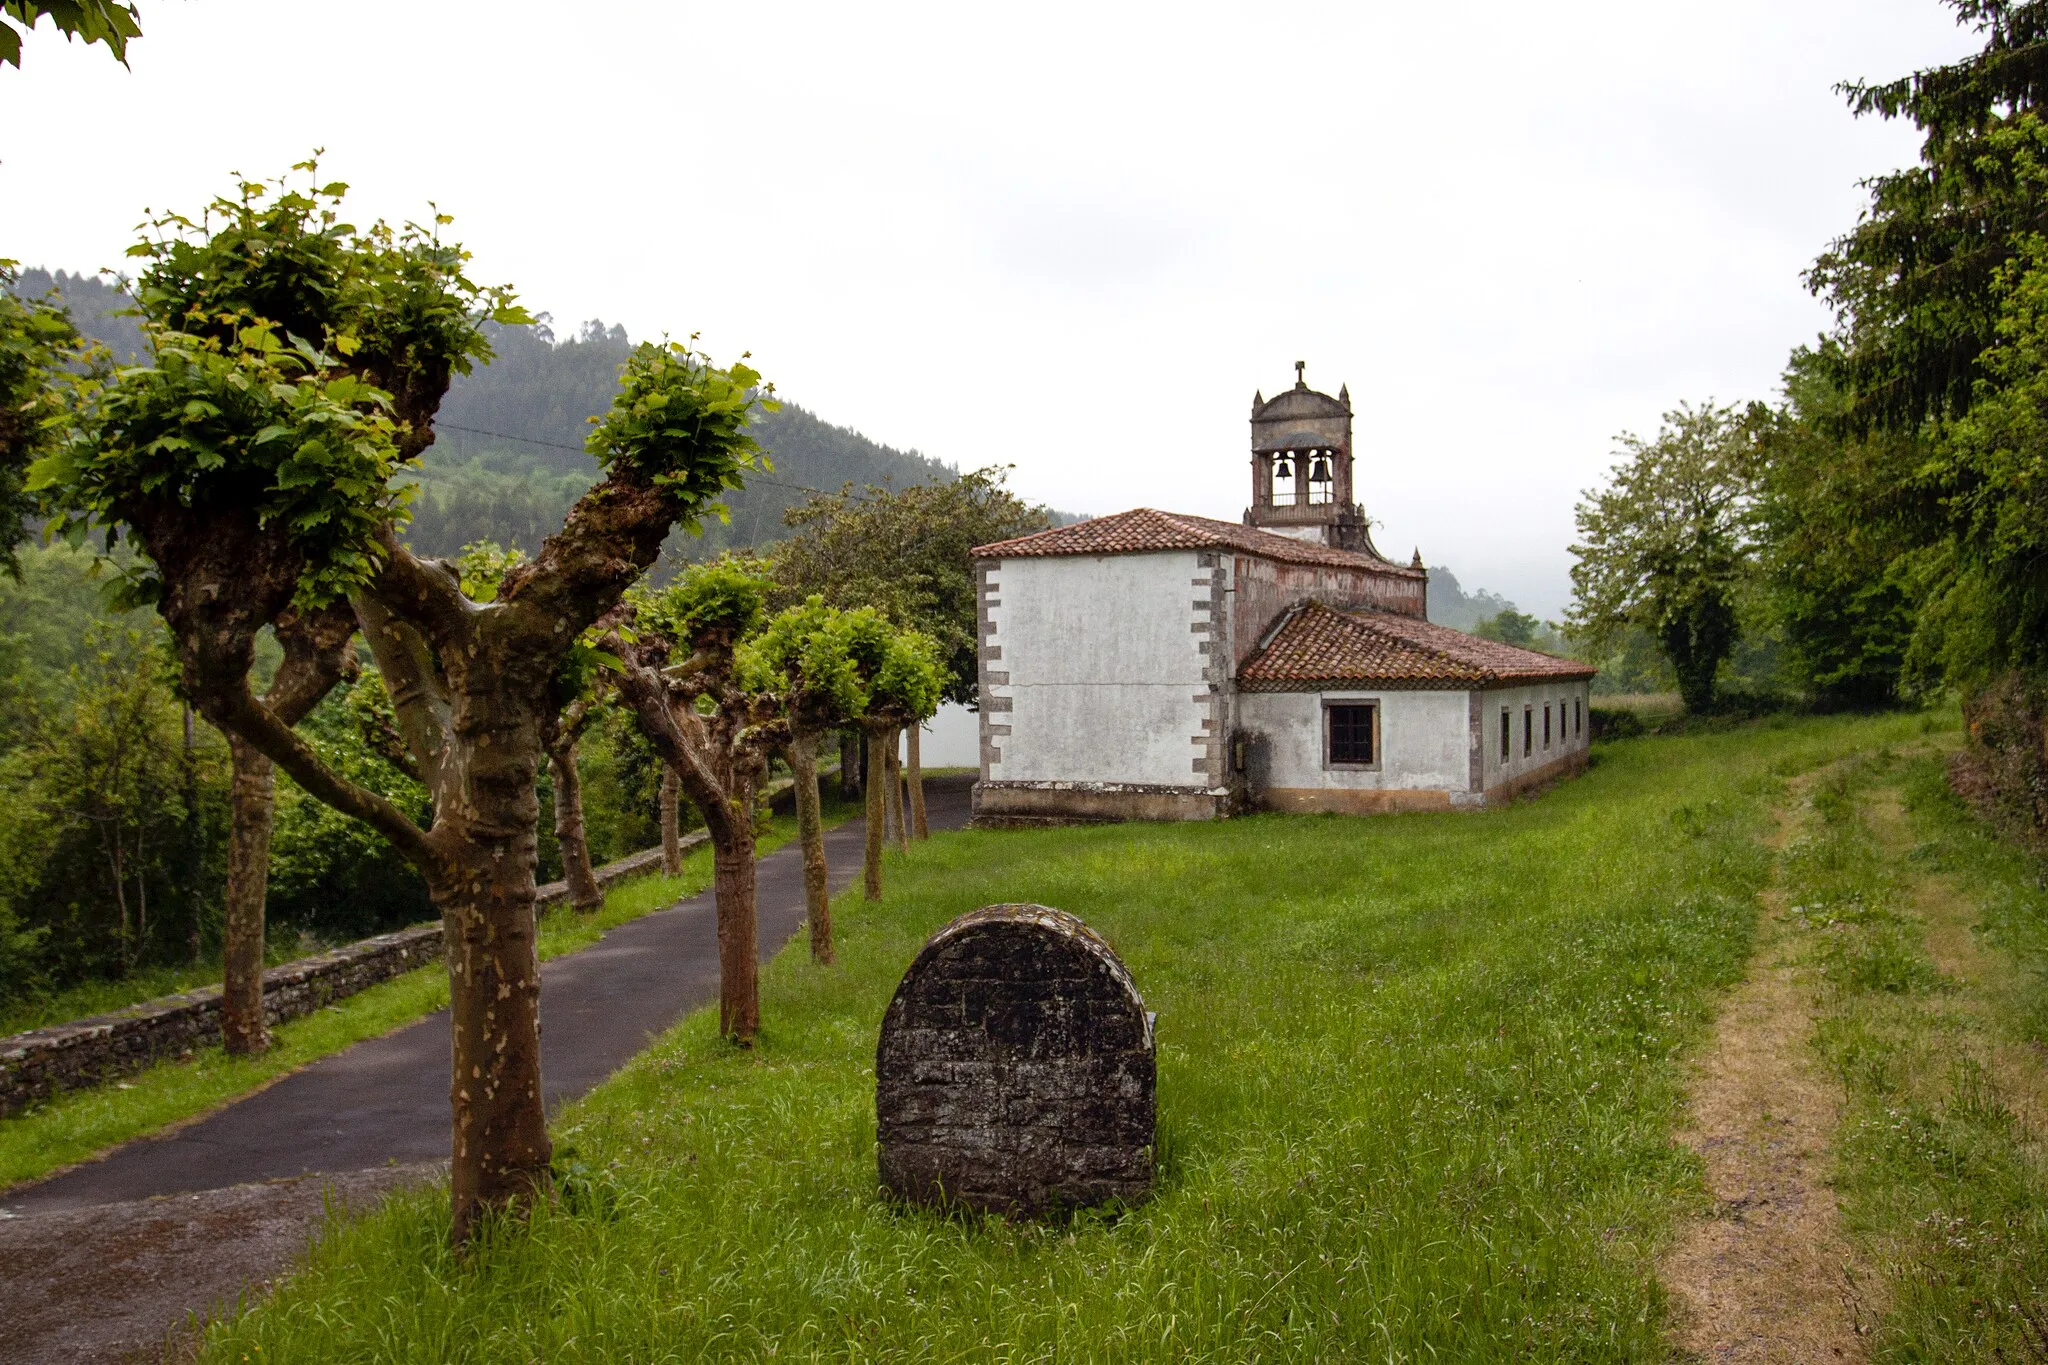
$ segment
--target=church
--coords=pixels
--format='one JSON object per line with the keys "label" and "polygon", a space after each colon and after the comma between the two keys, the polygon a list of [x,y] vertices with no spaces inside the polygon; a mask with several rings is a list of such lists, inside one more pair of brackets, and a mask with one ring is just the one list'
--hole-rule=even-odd
{"label": "church", "polygon": [[1218,819],[1255,809],[1356,813],[1486,808],[1585,767],[1589,665],[1470,636],[1426,620],[1427,570],[1383,558],[1354,494],[1353,415],[1347,386],[1334,397],[1308,388],[1299,361],[1295,386],[1270,400],[1255,394],[1250,421],[1252,500],[1241,524],[1141,508],[976,548],[980,635],[980,775],[974,794],[976,823]]}

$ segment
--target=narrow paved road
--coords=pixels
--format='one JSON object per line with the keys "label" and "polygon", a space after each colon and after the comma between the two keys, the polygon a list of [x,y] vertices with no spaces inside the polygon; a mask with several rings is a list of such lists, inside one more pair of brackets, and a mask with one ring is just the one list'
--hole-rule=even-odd
{"label": "narrow paved road", "polygon": [[[132,1143],[108,1156],[9,1195],[0,1209],[0,1361],[55,1362],[122,1360],[160,1345],[191,1311],[201,1313],[286,1270],[320,1225],[323,1188],[361,1206],[402,1180],[428,1178],[447,1157],[449,1024],[445,1011],[319,1062],[172,1134]],[[542,965],[543,1075],[550,1108],[588,1092],[685,1013],[716,998],[715,912],[709,891],[613,930],[593,946]],[[764,961],[785,944],[805,917],[800,852],[792,843],[759,863],[758,936]],[[929,822],[934,829],[959,827],[968,819],[970,778],[928,781]],[[864,828],[857,820],[826,835],[835,893],[858,872]]]}

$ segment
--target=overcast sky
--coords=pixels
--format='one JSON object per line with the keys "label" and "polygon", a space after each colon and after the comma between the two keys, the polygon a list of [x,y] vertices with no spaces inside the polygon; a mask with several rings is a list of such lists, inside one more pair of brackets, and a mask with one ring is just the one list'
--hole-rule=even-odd
{"label": "overcast sky", "polygon": [[1235,519],[1247,504],[1249,400],[1290,384],[1299,358],[1316,388],[1349,385],[1357,414],[1358,488],[1382,550],[1404,561],[1412,549],[1549,617],[1566,604],[1573,503],[1611,465],[1614,433],[1653,430],[1678,400],[1770,398],[1787,352],[1828,324],[1799,272],[1866,202],[1857,180],[1914,159],[1912,130],[1850,119],[1832,85],[1948,61],[1977,45],[1934,0],[1712,0],[1708,3],[906,6],[282,0],[144,0],[129,70],[40,29],[25,45],[23,72],[0,67],[0,255],[54,268],[118,267],[144,207],[196,209],[237,171],[269,176],[324,145],[326,171],[350,182],[359,218],[451,212],[484,280],[510,282],[561,325],[597,316],[639,335],[698,332],[717,359],[747,350],[784,395],[876,439],[969,466],[1009,462],[1020,492],[1070,511],[1104,513],[1141,505]]}

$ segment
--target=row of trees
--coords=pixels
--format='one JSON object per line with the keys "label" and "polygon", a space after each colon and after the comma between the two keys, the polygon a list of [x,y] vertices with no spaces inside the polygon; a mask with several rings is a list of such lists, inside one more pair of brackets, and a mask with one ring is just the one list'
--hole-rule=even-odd
{"label": "row of trees", "polygon": [[1791,357],[1778,405],[1680,407],[1653,441],[1626,438],[1612,483],[1580,507],[1572,628],[1601,651],[1647,634],[1667,658],[1690,708],[1714,706],[1716,678],[1746,633],[1775,632],[1793,681],[1821,703],[1864,706],[1945,688],[1961,692],[1975,732],[2005,764],[2005,789],[2037,825],[2048,820],[2048,756],[2042,745],[2048,666],[2048,133],[2040,105],[2048,85],[2048,3],[1949,0],[1985,42],[1973,57],[1886,83],[1843,87],[1855,114],[1910,119],[1924,135],[1918,164],[1874,180],[1865,217],[1817,259],[1807,283],[1835,307],[1835,330]]}
{"label": "row of trees", "polygon": [[[732,559],[697,567],[660,592],[640,583],[671,531],[695,532],[763,462],[748,427],[772,393],[744,362],[720,368],[688,344],[640,345],[629,353],[615,397],[586,443],[601,476],[532,557],[465,563],[420,558],[405,547],[402,470],[433,440],[433,418],[452,378],[490,357],[486,325],[526,322],[509,290],[476,285],[441,225],[355,228],[338,211],[346,187],[319,183],[309,162],[304,186],[245,184],[195,219],[166,215],[134,250],[150,364],[78,367],[58,317],[30,303],[6,313],[7,469],[29,476],[3,489],[17,522],[32,513],[73,544],[104,536],[127,600],[151,605],[164,623],[181,695],[230,740],[234,773],[228,882],[229,993],[249,1047],[260,1040],[260,929],[273,768],[311,797],[376,831],[421,879],[444,920],[451,987],[454,1231],[466,1239],[483,1211],[528,1199],[547,1184],[550,1151],[540,1099],[534,905],[541,766],[555,758],[557,804],[574,805],[574,737],[600,686],[627,709],[709,827],[716,856],[724,1032],[743,1041],[758,1027],[753,924],[754,798],[769,752],[787,750],[805,793],[818,951],[829,957],[815,788],[816,737],[849,724],[866,732],[878,768],[894,732],[934,709],[958,657],[973,663],[971,625],[924,635],[896,622],[973,603],[964,546],[1035,524],[988,474],[895,520],[894,572],[875,579],[870,526],[839,535],[884,500],[842,497],[777,580]],[[341,686],[425,801],[409,806],[355,774],[294,727]],[[266,639],[281,657],[260,693],[255,664]],[[877,873],[880,820],[870,820],[870,887]],[[367,653],[377,686],[351,680]],[[870,781],[871,802],[894,784]]]}

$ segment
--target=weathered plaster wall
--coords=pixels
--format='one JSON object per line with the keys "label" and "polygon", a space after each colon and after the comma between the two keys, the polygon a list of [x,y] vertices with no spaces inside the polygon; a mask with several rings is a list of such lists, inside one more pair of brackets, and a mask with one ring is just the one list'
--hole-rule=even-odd
{"label": "weathered plaster wall", "polygon": [[1290,609],[1312,598],[1334,608],[1371,608],[1422,619],[1426,612],[1426,573],[1388,566],[1384,569],[1344,568],[1280,563],[1244,554],[1234,556],[1232,625],[1233,649],[1232,674],[1256,650],[1268,630]]}
{"label": "weathered plaster wall", "polygon": [[991,567],[984,646],[983,707],[1010,728],[985,756],[984,780],[1112,783],[1188,787],[1209,785],[1193,766],[1209,709],[1195,697],[1209,690],[1209,612],[1194,608],[1212,576],[1194,552],[1010,559]]}
{"label": "weathered plaster wall", "polygon": [[[1584,714],[1589,687],[1585,681],[1567,681],[1533,686],[1496,689],[1477,694],[1482,728],[1480,786],[1493,798],[1512,794],[1510,790],[1583,765],[1591,743],[1589,724],[1570,724]],[[1509,712],[1509,758],[1502,762],[1500,740],[1501,710]],[[1531,718],[1533,742],[1528,753],[1524,753],[1522,724],[1525,710]],[[1544,742],[1543,712],[1546,705],[1552,709],[1552,730],[1549,745]],[[1558,724],[1560,706],[1568,723],[1561,735]]]}
{"label": "weathered plaster wall", "polygon": [[[1471,792],[1469,695],[1466,691],[1336,690],[1325,692],[1245,693],[1237,699],[1241,727],[1252,739],[1256,768],[1253,778],[1259,804],[1293,810],[1314,804],[1298,793],[1342,791],[1440,792],[1448,795],[1438,805],[1452,804],[1448,793],[1463,796]],[[1379,707],[1378,765],[1372,769],[1326,767],[1325,702],[1371,702]]]}

